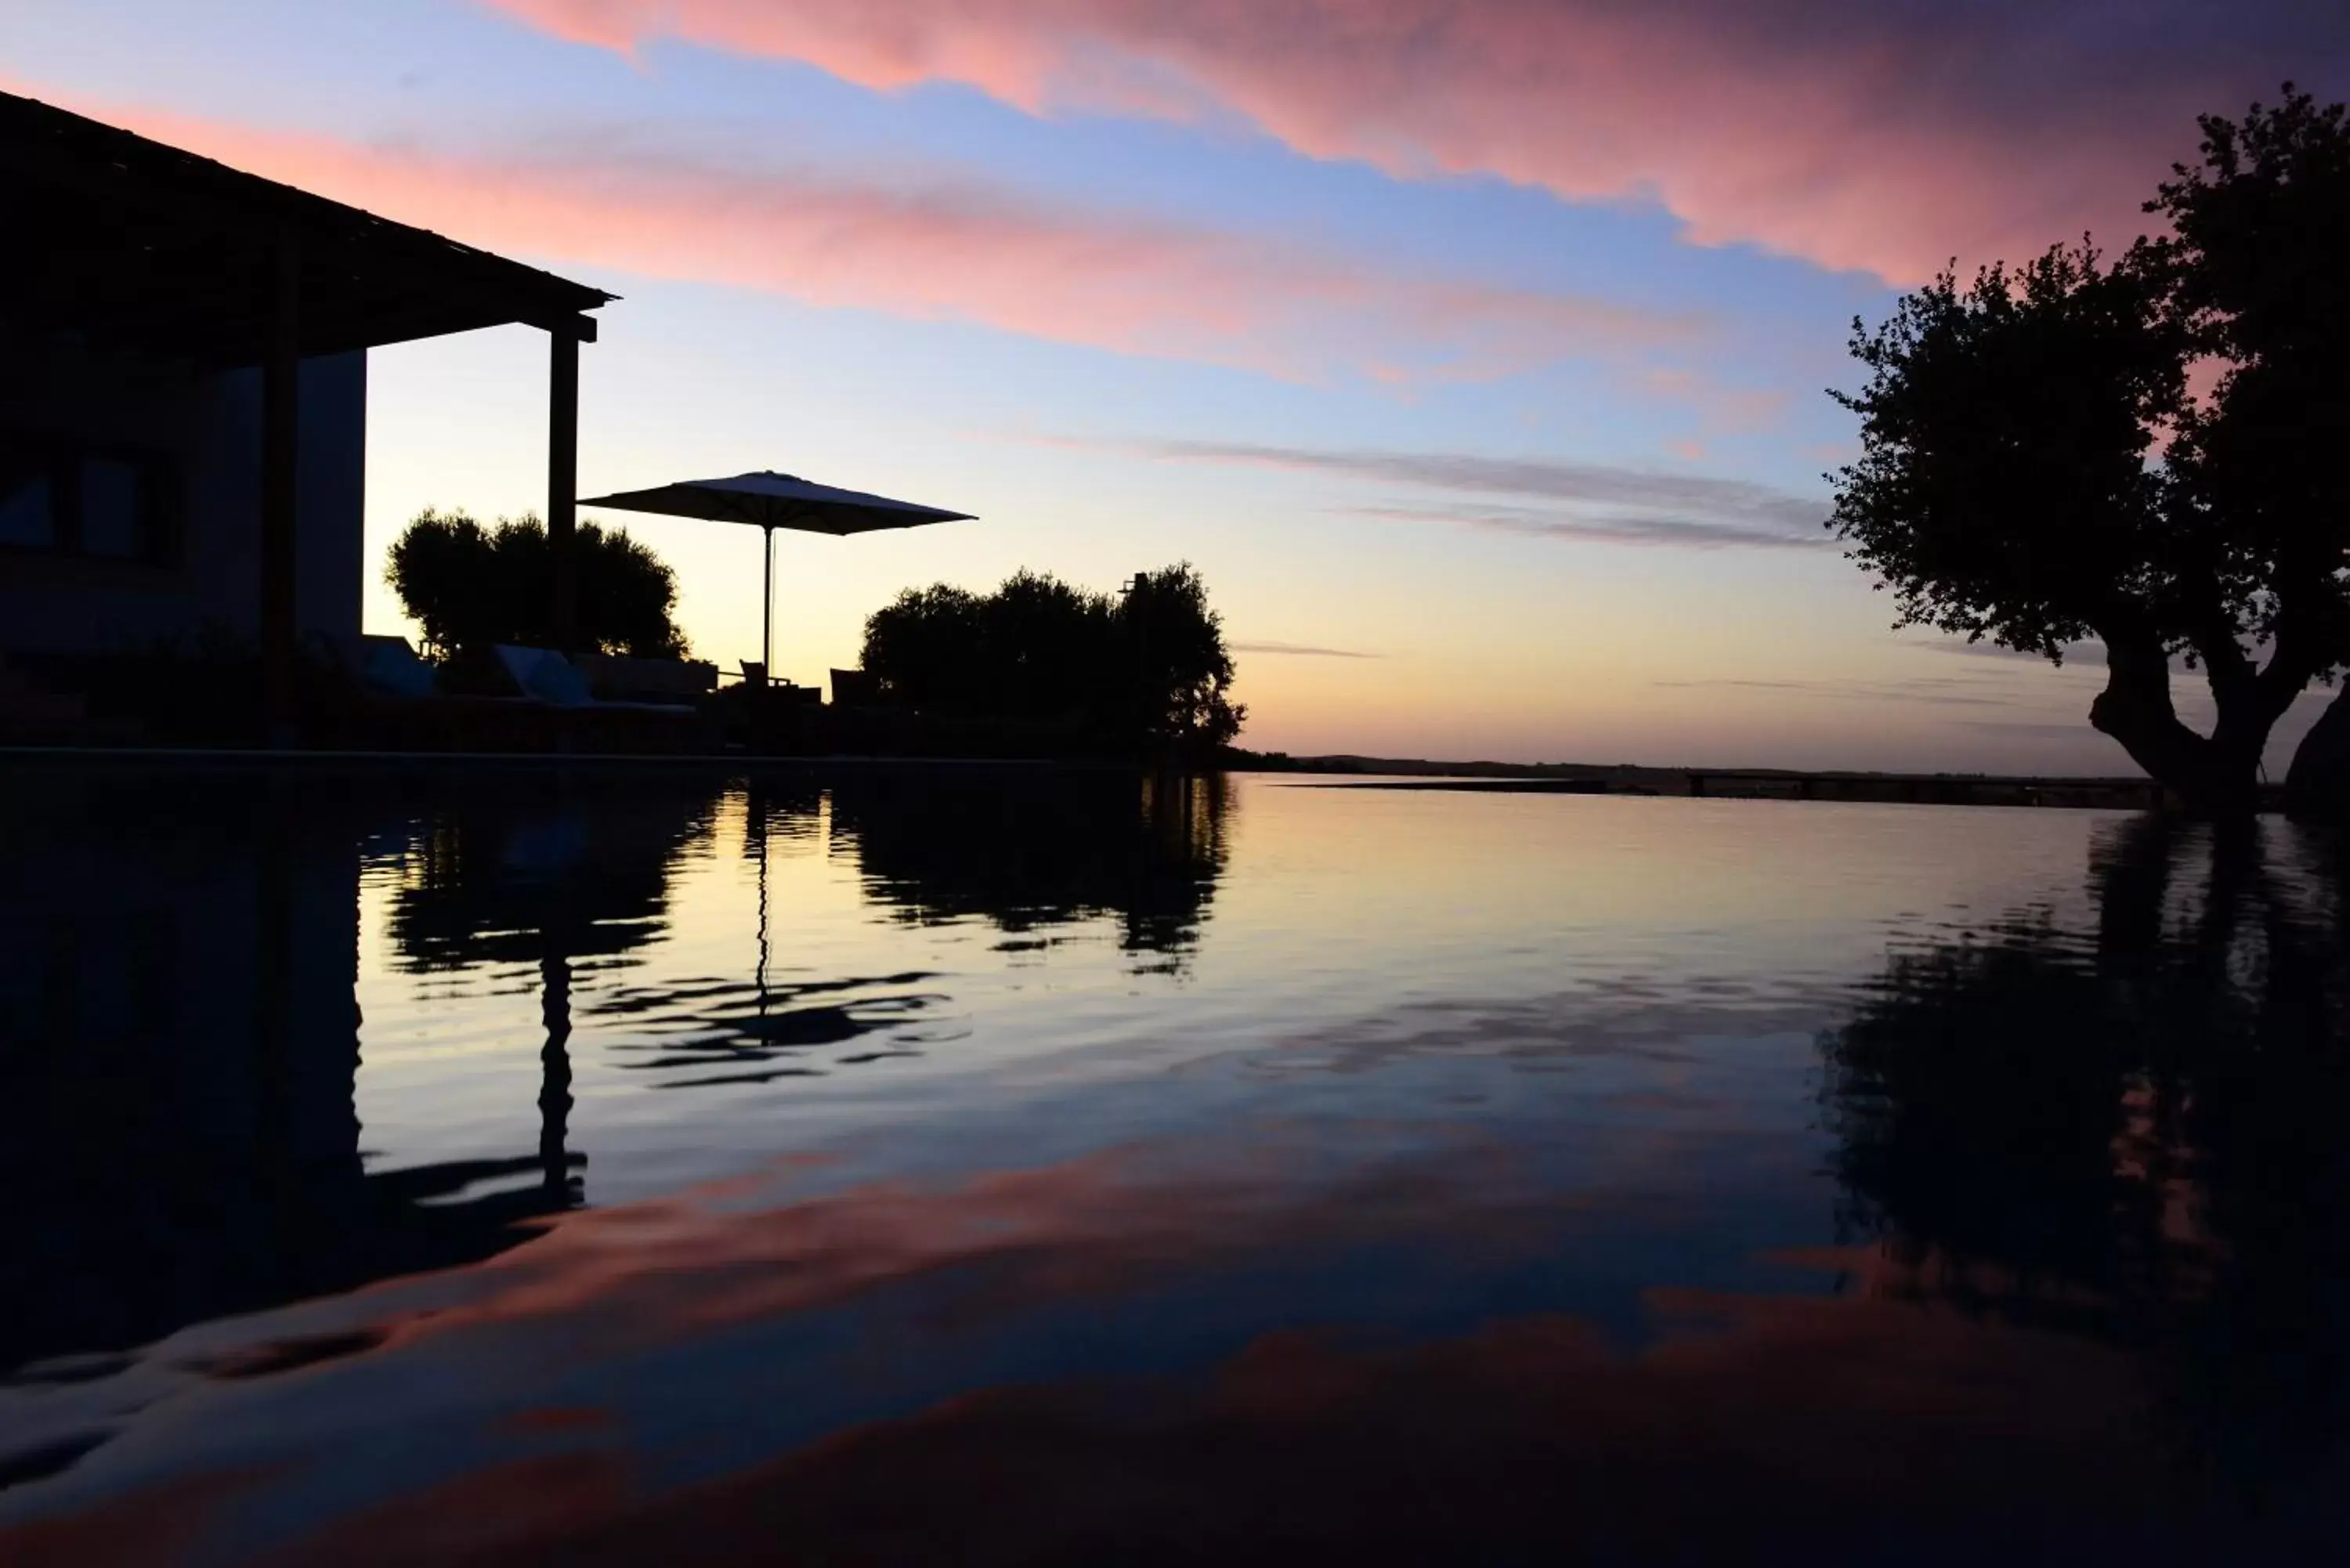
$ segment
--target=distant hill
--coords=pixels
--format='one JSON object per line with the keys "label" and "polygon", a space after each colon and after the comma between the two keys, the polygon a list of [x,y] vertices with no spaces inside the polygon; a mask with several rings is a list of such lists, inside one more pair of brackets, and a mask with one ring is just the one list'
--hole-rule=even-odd
{"label": "distant hill", "polygon": [[[1281,752],[1260,753],[1232,747],[1226,753],[1225,767],[1233,771],[1282,772],[1399,776],[1589,780],[1637,782],[1649,775],[1669,775],[1678,779],[1692,770],[1685,768],[1655,768],[1628,763],[1597,764],[1569,763],[1521,763],[1494,761],[1452,761],[1342,754],[1295,756]],[[1739,775],[1798,776],[1791,770],[1738,769]]]}
{"label": "distant hill", "polygon": [[2049,805],[2136,810],[2177,804],[2145,777],[2055,777],[1952,773],[1921,774],[1744,767],[1667,767],[1568,763],[1527,763],[1378,757],[1347,753],[1306,756],[1231,748],[1222,763],[1230,771],[1465,781],[1460,787],[1477,788],[1476,781],[1516,781],[1531,788],[1548,782],[1557,792],[1957,805]]}

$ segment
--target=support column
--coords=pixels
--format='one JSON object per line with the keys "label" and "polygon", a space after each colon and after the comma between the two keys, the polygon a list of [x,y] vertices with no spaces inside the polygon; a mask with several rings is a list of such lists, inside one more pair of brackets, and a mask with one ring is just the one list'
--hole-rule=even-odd
{"label": "support column", "polygon": [[300,251],[295,234],[282,230],[275,244],[269,280],[269,328],[263,366],[263,437],[259,547],[260,567],[258,629],[261,653],[265,722],[270,743],[288,743],[292,735],[296,629],[297,483],[299,441],[298,389],[300,358]]}
{"label": "support column", "polygon": [[773,525],[763,525],[763,597],[762,686],[768,686],[775,683],[772,663],[773,579]]}
{"label": "support column", "polygon": [[568,654],[578,646],[576,525],[579,338],[572,331],[559,328],[550,331],[549,435],[546,525],[554,574],[553,632],[556,648]]}

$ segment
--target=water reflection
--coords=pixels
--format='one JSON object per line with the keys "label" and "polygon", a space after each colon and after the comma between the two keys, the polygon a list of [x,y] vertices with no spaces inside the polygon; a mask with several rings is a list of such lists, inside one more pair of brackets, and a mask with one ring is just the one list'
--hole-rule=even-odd
{"label": "water reflection", "polygon": [[389,1273],[440,1268],[484,1258],[522,1239],[515,1222],[562,1205],[562,1192],[510,1189],[446,1203],[484,1179],[543,1169],[543,1153],[367,1171],[352,1095],[359,1061],[355,986],[360,851],[383,826],[382,805],[289,776],[234,780],[196,775],[158,784],[110,778],[49,781],[12,791],[0,840],[0,1226],[12,1262],[0,1293],[0,1366],[138,1345],[187,1323],[343,1289]]}
{"label": "water reflection", "polygon": [[1103,915],[1118,920],[1123,948],[1152,960],[1145,967],[1175,968],[1195,945],[1226,859],[1227,794],[1221,777],[1145,777],[1138,811],[1131,788],[1105,787],[1103,781],[1065,776],[1040,788],[1034,778],[978,772],[941,781],[911,774],[876,774],[835,786],[833,831],[853,842],[868,893],[910,923],[981,917],[996,924],[1014,948],[1032,938],[1041,946],[1052,927]]}
{"label": "water reflection", "polygon": [[0,1402],[0,1558],[38,1563],[195,1560],[572,1562],[1405,1560],[2218,1561],[2344,1538],[2345,1156],[2336,1151],[2350,945],[2338,846],[2276,829],[2229,839],[2163,821],[1678,802],[1252,794],[1243,847],[1223,794],[1206,785],[982,771],[688,780],[539,772],[447,780],[223,779],[15,785],[0,815],[0,1002],[35,1025],[0,1046],[0,1217],[25,1265],[1,1282]]}
{"label": "water reflection", "polygon": [[[494,775],[484,784],[442,800],[404,826],[400,878],[389,925],[394,949],[409,971],[425,974],[516,963],[536,966],[541,1002],[538,1193],[520,1199],[530,1215],[558,1211],[579,1202],[585,1156],[568,1149],[574,967],[585,960],[615,968],[663,929],[671,868],[680,855],[710,838],[716,794],[624,776],[539,778]],[[520,1162],[469,1162],[449,1173],[468,1188],[520,1171]]]}
{"label": "water reflection", "polygon": [[495,775],[433,799],[422,813],[402,824],[401,877],[390,920],[390,937],[404,964],[414,971],[458,971],[494,963],[543,963],[552,950],[568,961],[624,957],[661,933],[672,872],[680,855],[710,842],[720,787],[608,776]]}
{"label": "water reflection", "polygon": [[[1107,918],[1131,952],[1174,963],[1196,942],[1221,863],[1222,795],[1212,788],[1112,775],[814,779],[727,781],[614,774],[481,771],[459,778],[196,771],[28,774],[6,781],[0,836],[0,1224],[13,1263],[0,1293],[0,1368],[141,1344],[190,1323],[485,1258],[528,1238],[530,1222],[581,1203],[589,1155],[574,1145],[575,1030],[584,1019],[627,1024],[631,1037],[609,1046],[653,1088],[743,1085],[862,1065],[921,1049],[920,1015],[941,998],[926,971],[775,976],[769,943],[766,871],[771,839],[814,839],[828,816],[831,853],[854,857],[868,898],[907,921],[980,919],[1021,934]],[[354,1104],[361,1025],[354,998],[362,867],[392,878],[387,936],[397,968],[418,978],[524,976],[540,1002],[536,1147],[425,1163],[369,1150]],[[650,976],[642,953],[666,934],[680,867],[712,851],[721,817],[739,811],[761,900],[738,974]]]}
{"label": "water reflection", "polygon": [[2045,910],[2022,910],[1991,929],[1898,953],[1847,1023],[1823,1039],[1825,1104],[1848,1231],[1882,1243],[1866,1282],[1874,1293],[1933,1301],[2126,1347],[2158,1378],[2166,1429],[2197,1469],[2265,1486],[2336,1459],[2350,1417],[2350,1143],[2341,1133],[2350,1082],[2350,931],[2339,843],[2276,827],[2213,831],[2152,816],[2113,826],[2093,853],[2094,925],[2067,924]]}

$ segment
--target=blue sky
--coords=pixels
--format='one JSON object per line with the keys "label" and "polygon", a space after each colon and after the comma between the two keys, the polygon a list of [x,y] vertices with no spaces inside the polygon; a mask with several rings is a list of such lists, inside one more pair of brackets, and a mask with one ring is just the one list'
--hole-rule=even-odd
{"label": "blue sky", "polygon": [[[1850,426],[1822,389],[1846,382],[1845,336],[1943,257],[2019,254],[2090,225],[2119,242],[2164,164],[2192,153],[2194,111],[2234,108],[2288,73],[2323,89],[2348,58],[2339,25],[2280,6],[1759,4],[1387,0],[405,0],[319,5],[283,0],[20,0],[0,11],[0,84],[538,263],[621,294],[583,363],[582,493],[764,467],[981,514],[981,522],[853,540],[782,539],[777,666],[803,681],[855,660],[861,618],[903,586],[942,578],[982,587],[1024,566],[1098,586],[1179,558],[1200,566],[1239,649],[1251,744],[1291,750],[1592,760],[2114,772],[2126,761],[2083,720],[2098,672],[1954,651],[1888,628],[1889,606],[1815,527]],[[515,328],[379,351],[371,358],[370,548],[426,504],[499,515],[542,504],[545,342]],[[707,657],[756,655],[758,548],[750,531],[645,518],[628,524],[678,567],[687,633]],[[398,606],[371,584],[370,625],[396,628]]]}

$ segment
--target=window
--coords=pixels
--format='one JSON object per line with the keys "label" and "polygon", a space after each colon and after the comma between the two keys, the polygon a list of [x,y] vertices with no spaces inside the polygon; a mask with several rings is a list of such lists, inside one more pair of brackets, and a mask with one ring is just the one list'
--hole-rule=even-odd
{"label": "window", "polygon": [[37,549],[54,549],[57,535],[54,487],[47,462],[21,462],[16,453],[0,448],[0,545]]}
{"label": "window", "polygon": [[124,559],[139,559],[147,556],[147,509],[144,499],[144,477],[139,465],[118,457],[89,457],[81,462],[80,507],[80,544],[85,554]]}
{"label": "window", "polygon": [[171,471],[163,462],[146,454],[73,441],[0,436],[0,550],[80,556],[118,561],[161,564],[170,559],[174,533],[170,504],[176,492],[165,481]]}

